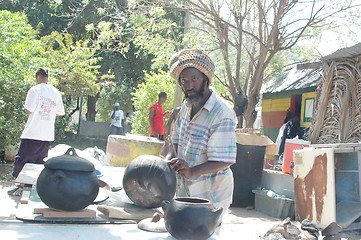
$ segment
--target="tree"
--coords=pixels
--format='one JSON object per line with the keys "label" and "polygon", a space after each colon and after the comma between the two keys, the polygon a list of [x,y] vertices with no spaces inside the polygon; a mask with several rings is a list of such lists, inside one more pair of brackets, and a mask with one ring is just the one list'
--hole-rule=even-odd
{"label": "tree", "polygon": [[18,142],[25,123],[27,116],[23,108],[26,94],[31,85],[36,84],[35,79],[35,72],[38,67],[43,66],[47,66],[45,59],[43,58],[44,50],[42,42],[36,39],[36,33],[28,23],[25,15],[20,13],[13,14],[8,11],[0,11],[0,28],[2,29],[0,35],[0,125],[0,148]]}
{"label": "tree", "polygon": [[[69,110],[75,101],[76,103],[76,108],[71,112],[70,112],[68,117],[77,110],[81,109],[80,101],[84,96],[88,96],[88,104],[89,102],[89,96],[92,97],[97,98],[101,89],[108,84],[108,82],[114,77],[111,75],[100,75],[98,70],[101,66],[97,64],[102,58],[94,56],[98,48],[90,48],[87,41],[81,41],[73,42],[72,38],[70,34],[61,34],[57,32],[54,32],[49,35],[41,38],[46,50],[47,50],[46,55],[49,60],[49,64],[53,70],[53,76],[57,81],[57,87],[64,95],[65,103]],[[91,117],[95,119],[95,115]],[[65,125],[63,125],[64,130]]]}
{"label": "tree", "polygon": [[[239,103],[245,103],[238,98],[247,95],[248,100],[244,116],[247,128],[251,128],[256,117],[255,107],[259,100],[260,91],[266,70],[274,57],[277,53],[293,48],[300,39],[310,36],[312,29],[321,27],[324,20],[336,13],[350,8],[357,5],[351,1],[338,5],[328,1],[315,1],[305,2],[282,0],[271,1],[267,0],[247,1],[234,1],[230,0],[220,1],[192,0],[174,1],[145,1],[151,5],[161,6],[188,13],[203,24],[202,28],[193,30],[202,32],[210,41],[216,43],[209,45],[206,50],[211,54],[216,51],[222,57],[224,72],[217,72],[217,76],[229,90],[232,100],[236,108]],[[200,42],[204,46],[205,42]]]}
{"label": "tree", "polygon": [[[63,34],[67,33],[70,34],[74,42],[82,41],[87,43],[88,47],[98,49],[94,54],[100,59],[98,63],[101,67],[97,69],[98,84],[104,81],[101,78],[102,75],[114,75],[113,79],[115,88],[132,87],[143,81],[144,77],[144,70],[150,70],[152,56],[145,53],[131,42],[132,37],[130,24],[127,20],[128,18],[125,13],[127,6],[127,0],[109,0],[105,1],[89,0],[65,0],[61,1],[53,0],[36,1],[30,0],[8,0],[4,1],[0,0],[0,9],[7,9],[14,12],[18,11],[22,11],[28,16],[29,22],[34,28],[38,30],[39,37],[49,36],[53,31]],[[100,96],[107,96],[107,94],[101,94],[101,87],[95,95],[83,96],[86,106],[87,116],[87,120],[95,121],[97,112],[97,102]]]}

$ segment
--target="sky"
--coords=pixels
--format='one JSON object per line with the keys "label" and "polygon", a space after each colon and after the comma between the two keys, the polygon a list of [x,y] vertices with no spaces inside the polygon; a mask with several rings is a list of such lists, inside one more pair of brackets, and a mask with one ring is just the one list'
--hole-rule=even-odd
{"label": "sky", "polygon": [[359,36],[360,37],[353,38],[349,37],[347,33],[345,32],[349,33],[349,29],[344,29],[344,35],[343,33],[340,37],[335,33],[330,31],[326,31],[322,33],[321,37],[321,41],[317,48],[316,49],[320,54],[322,56],[326,56],[330,54],[331,54],[339,49],[347,47],[350,47],[357,44],[361,42],[361,33],[360,35],[357,31],[355,32],[351,31]]}
{"label": "sky", "polygon": [[[361,33],[360,29],[361,21],[359,21],[359,26],[355,26],[349,19],[341,16],[341,17],[329,19],[329,21],[334,21],[337,25],[341,26],[338,31],[339,33],[329,30],[323,30],[321,35],[319,41],[314,39],[306,39],[299,42],[298,45],[309,44],[317,44],[316,50],[320,56],[326,56],[342,48],[349,47],[361,42]],[[301,11],[304,16],[309,16],[310,12],[310,1],[300,1],[297,6],[291,10],[292,13],[288,16],[296,16],[299,20]],[[225,3],[220,10],[223,14],[228,15],[229,11]],[[328,0],[318,0],[316,3],[316,9],[320,7],[324,4],[324,1],[330,1]],[[301,26],[297,24],[293,24],[294,28]],[[357,1],[361,1],[361,0],[357,0],[353,0],[355,5]],[[288,20],[292,22],[294,20],[290,19]],[[361,10],[361,6],[357,8]]]}

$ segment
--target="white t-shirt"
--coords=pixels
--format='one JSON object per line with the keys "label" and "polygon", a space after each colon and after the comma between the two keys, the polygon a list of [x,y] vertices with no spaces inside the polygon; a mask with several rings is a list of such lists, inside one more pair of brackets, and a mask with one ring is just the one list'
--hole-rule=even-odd
{"label": "white t-shirt", "polygon": [[26,124],[21,136],[21,139],[31,139],[45,141],[54,141],[54,126],[56,115],[64,115],[65,113],[61,95],[57,89],[51,85],[42,83],[35,86],[31,87],[27,94],[25,103],[24,108],[31,112],[32,112],[29,116]]}
{"label": "white t-shirt", "polygon": [[[123,127],[122,125],[122,121],[124,118],[124,114],[122,110],[119,110],[115,111],[115,115],[111,122],[111,125],[118,127]],[[111,117],[114,111],[114,110],[113,110],[110,115]]]}

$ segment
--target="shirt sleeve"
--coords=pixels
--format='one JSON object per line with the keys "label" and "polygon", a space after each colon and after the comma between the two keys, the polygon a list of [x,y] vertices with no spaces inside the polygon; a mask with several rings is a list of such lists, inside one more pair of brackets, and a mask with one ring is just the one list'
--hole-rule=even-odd
{"label": "shirt sleeve", "polygon": [[110,114],[110,118],[111,117],[114,111],[113,109]]}
{"label": "shirt sleeve", "polygon": [[60,94],[59,100],[57,106],[57,110],[56,114],[61,116],[65,114],[64,106],[63,103],[61,95]]}
{"label": "shirt sleeve", "polygon": [[207,153],[208,161],[217,161],[235,163],[236,159],[236,155],[237,149],[236,145],[235,126],[235,121],[230,118],[224,118],[219,122],[212,126],[211,135],[208,142],[207,149]]}
{"label": "shirt sleeve", "polygon": [[37,98],[37,92],[32,88],[31,87],[27,94],[24,106],[24,108],[31,112],[34,112],[38,103],[39,100]]}
{"label": "shirt sleeve", "polygon": [[180,116],[181,114],[179,113],[175,121],[174,122],[173,128],[171,136],[173,143],[174,144],[179,144],[179,137],[180,121]]}

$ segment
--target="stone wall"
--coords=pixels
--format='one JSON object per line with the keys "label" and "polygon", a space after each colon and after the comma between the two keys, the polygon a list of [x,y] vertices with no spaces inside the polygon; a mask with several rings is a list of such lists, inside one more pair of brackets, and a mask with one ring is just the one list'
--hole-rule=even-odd
{"label": "stone wall", "polygon": [[[83,138],[103,138],[107,139],[110,133],[110,123],[104,122],[100,122],[84,121],[82,120],[80,124],[80,137]],[[125,123],[125,133],[129,133],[131,130],[131,126],[127,123]]]}

